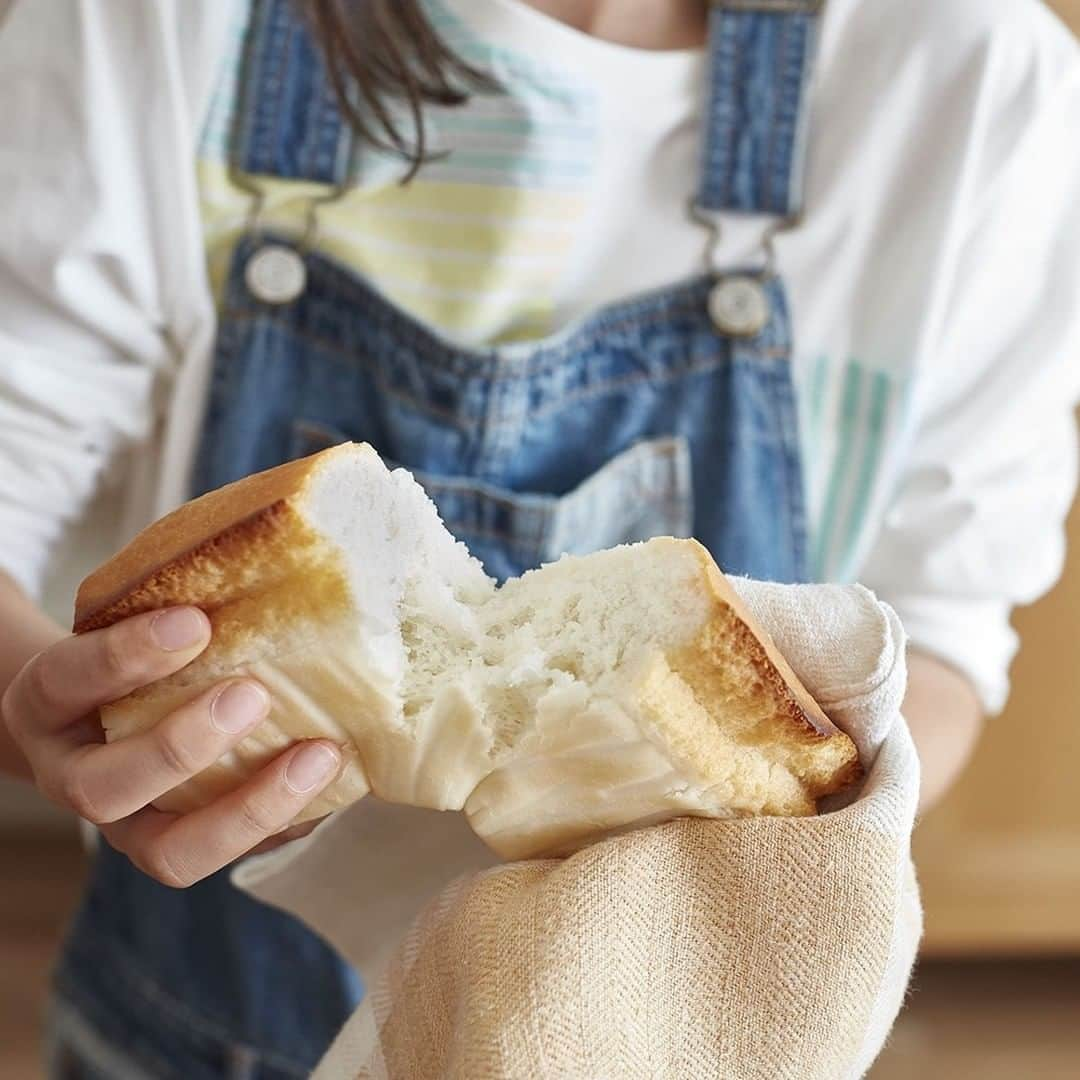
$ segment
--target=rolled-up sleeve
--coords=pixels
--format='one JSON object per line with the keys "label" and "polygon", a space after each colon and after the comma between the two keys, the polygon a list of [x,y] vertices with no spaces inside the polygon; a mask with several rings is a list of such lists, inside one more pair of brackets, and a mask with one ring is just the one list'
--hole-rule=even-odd
{"label": "rolled-up sleeve", "polygon": [[174,314],[164,290],[161,253],[187,216],[175,205],[184,185],[168,189],[162,175],[177,164],[176,147],[184,140],[180,75],[166,33],[165,5],[123,0],[102,5],[92,0],[16,0],[0,27],[0,568],[37,594],[50,550],[68,523],[80,516],[111,462],[149,436],[177,357],[168,327]]}
{"label": "rolled-up sleeve", "polygon": [[1009,620],[1013,606],[1034,601],[1060,577],[1065,553],[1064,523],[1078,481],[1075,406],[1080,392],[1080,71],[1077,50],[1063,32],[1027,58],[1007,57],[1012,65],[980,104],[986,135],[969,165],[952,289],[944,296],[928,368],[918,374],[910,450],[861,578],[898,610],[913,646],[940,657],[970,677],[987,711],[1000,711],[1008,694],[1008,669],[1018,642]]}

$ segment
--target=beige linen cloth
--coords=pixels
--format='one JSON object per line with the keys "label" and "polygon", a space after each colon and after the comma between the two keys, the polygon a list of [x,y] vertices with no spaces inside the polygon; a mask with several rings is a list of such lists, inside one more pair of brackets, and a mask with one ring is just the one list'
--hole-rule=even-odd
{"label": "beige linen cloth", "polygon": [[244,864],[235,878],[258,896],[302,916],[361,968],[372,990],[316,1069],[315,1080],[411,1080],[717,1078],[728,1080],[845,1080],[862,1076],[881,1049],[904,997],[921,930],[921,913],[909,849],[918,791],[918,759],[899,711],[905,683],[904,637],[893,612],[860,587],[764,585],[738,580],[735,585],[830,716],[853,736],[871,769],[856,800],[811,819],[679,820],[599,842],[569,858],[497,866],[456,814],[429,814],[366,800],[328,822],[303,842]]}

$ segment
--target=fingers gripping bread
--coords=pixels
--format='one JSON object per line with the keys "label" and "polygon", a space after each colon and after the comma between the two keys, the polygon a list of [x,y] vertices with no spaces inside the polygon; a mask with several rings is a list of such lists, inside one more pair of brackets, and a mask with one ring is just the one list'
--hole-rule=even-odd
{"label": "fingers gripping bread", "polygon": [[445,531],[431,502],[407,472],[387,470],[371,447],[346,444],[211,492],[154,524],[84,582],[77,597],[75,630],[85,632],[140,612],[174,604],[199,605],[214,625],[212,645],[188,668],[101,710],[109,741],[151,727],[177,706],[227,675],[251,674],[268,686],[274,702],[270,717],[225,758],[158,802],[166,809],[190,809],[233,787],[297,738],[329,737],[342,746],[347,765],[304,816],[318,817],[368,794],[426,807],[464,810],[477,832],[505,858],[564,852],[602,833],[680,815],[811,814],[818,799],[853,782],[860,771],[854,746],[822,713],[701,546],[693,541],[661,539],[560,561],[496,588],[466,549]]}

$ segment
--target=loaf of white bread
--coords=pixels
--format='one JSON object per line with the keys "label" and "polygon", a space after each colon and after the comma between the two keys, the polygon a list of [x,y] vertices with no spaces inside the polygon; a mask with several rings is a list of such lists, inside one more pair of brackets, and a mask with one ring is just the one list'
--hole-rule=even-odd
{"label": "loaf of white bread", "polygon": [[251,674],[268,688],[274,702],[270,716],[221,761],[158,801],[162,809],[191,809],[227,791],[297,739],[327,737],[343,747],[346,763],[338,779],[306,810],[305,818],[322,816],[371,793],[383,799],[443,810],[464,810],[474,830],[507,859],[568,852],[601,835],[678,816],[808,815],[821,797],[843,789],[860,775],[855,745],[828,720],[698,542],[665,538],[561,560],[496,587],[465,547],[450,536],[421,487],[405,470],[389,471],[370,446],[345,444],[211,491],[152,525],[85,581],[78,592],[74,630],[84,633],[154,608],[189,603],[204,609],[213,626],[212,644],[186,669],[101,709],[109,741],[152,727],[175,707],[227,676]]}

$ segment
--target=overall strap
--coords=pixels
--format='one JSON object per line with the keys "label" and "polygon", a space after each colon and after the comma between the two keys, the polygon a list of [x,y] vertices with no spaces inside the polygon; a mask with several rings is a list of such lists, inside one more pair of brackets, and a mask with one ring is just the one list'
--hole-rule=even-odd
{"label": "overall strap", "polygon": [[324,59],[307,24],[297,10],[294,0],[252,0],[241,69],[241,83],[230,152],[231,165],[242,173],[337,184],[348,175],[353,139],[337,102]]}
{"label": "overall strap", "polygon": [[[709,26],[710,82],[704,128],[703,174],[696,209],[710,213],[728,211],[795,217],[800,209],[806,126],[806,89],[814,58],[819,21],[826,0],[710,0]],[[254,0],[244,48],[240,94],[231,150],[231,164],[242,173],[338,184],[348,176],[353,148],[351,133],[338,105],[324,61],[293,0]]]}
{"label": "overall strap", "polygon": [[807,86],[814,59],[819,23],[825,0],[710,0],[709,26],[710,82],[704,134],[703,173],[696,209],[708,213],[724,211],[796,217],[801,209],[803,160],[805,147]]}

